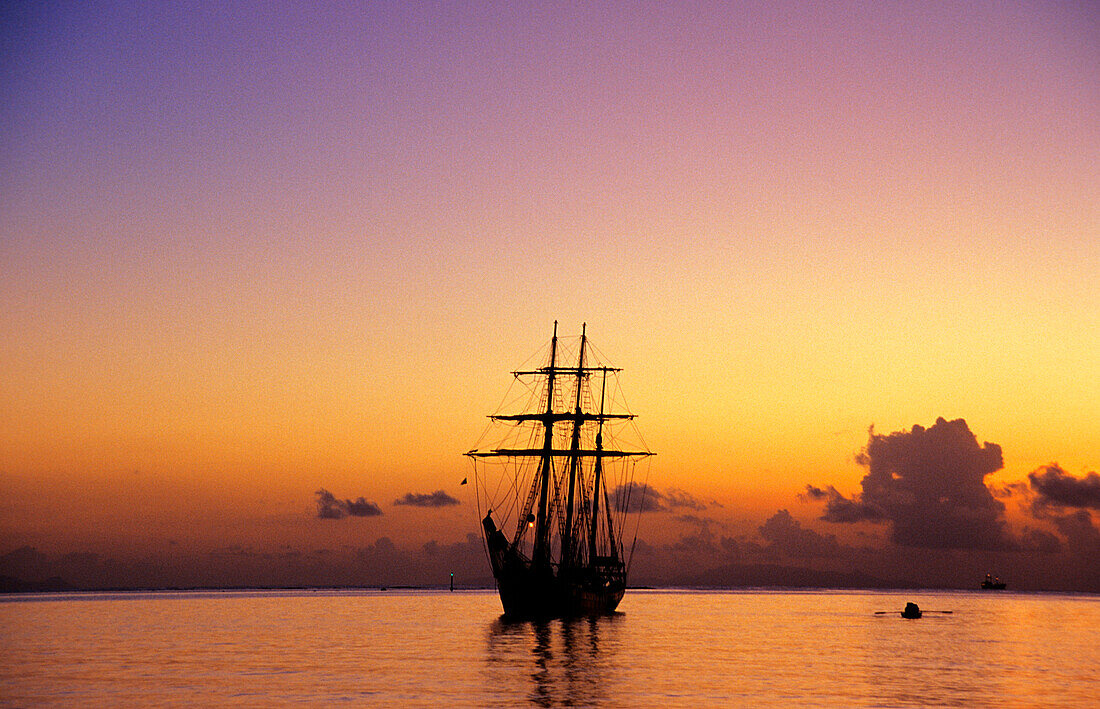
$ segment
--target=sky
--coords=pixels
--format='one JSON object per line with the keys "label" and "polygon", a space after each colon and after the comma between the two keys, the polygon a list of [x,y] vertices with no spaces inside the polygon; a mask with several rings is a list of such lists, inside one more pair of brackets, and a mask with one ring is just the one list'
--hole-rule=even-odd
{"label": "sky", "polygon": [[[564,336],[586,332],[614,366],[655,459],[649,482],[669,505],[643,514],[641,573],[666,581],[690,551],[701,575],[728,564],[803,564],[828,573],[890,573],[917,548],[944,584],[963,583],[959,559],[1009,568],[1033,586],[1100,584],[1100,318],[1100,10],[1089,2],[707,3],[42,3],[5,3],[0,11],[0,500],[0,574],[57,573],[86,583],[376,582],[398,557],[411,578],[430,574],[432,555],[482,565],[466,458],[510,383],[509,373],[546,343],[557,320]],[[947,520],[960,510],[891,503],[891,480],[923,480],[901,494],[936,499],[956,487],[983,543],[940,537],[911,523],[916,512]],[[937,462],[924,432],[951,442],[958,457]],[[235,577],[245,558],[286,572]]]}

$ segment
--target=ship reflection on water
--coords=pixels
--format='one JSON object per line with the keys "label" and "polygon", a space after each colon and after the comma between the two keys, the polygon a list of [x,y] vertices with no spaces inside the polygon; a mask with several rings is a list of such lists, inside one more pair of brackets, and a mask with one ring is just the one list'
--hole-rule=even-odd
{"label": "ship reflection on water", "polygon": [[620,626],[626,621],[622,613],[591,617],[512,622],[499,618],[489,626],[486,671],[489,686],[515,687],[518,679],[525,674],[530,678],[529,702],[536,706],[589,706],[607,702],[609,679],[613,681]]}

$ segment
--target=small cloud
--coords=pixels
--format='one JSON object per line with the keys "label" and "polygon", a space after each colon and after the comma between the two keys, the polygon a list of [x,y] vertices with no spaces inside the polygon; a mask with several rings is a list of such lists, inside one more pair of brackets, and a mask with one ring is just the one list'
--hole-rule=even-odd
{"label": "small cloud", "polygon": [[345,517],[347,514],[346,510],[341,501],[325,489],[320,489],[315,493],[317,496],[317,514],[318,518],[327,519],[339,519]]}
{"label": "small cloud", "polygon": [[350,516],[363,517],[368,517],[379,516],[383,514],[381,509],[377,504],[366,501],[363,497],[359,497],[356,501],[345,501],[347,511]]}
{"label": "small cloud", "polygon": [[638,483],[632,481],[624,485],[620,485],[612,490],[610,495],[611,503],[615,508],[632,512],[653,512],[667,510],[661,503],[661,495],[654,489],[650,488],[646,485]]}
{"label": "small cloud", "polygon": [[355,500],[342,500],[337,498],[330,492],[322,488],[315,493],[317,497],[317,517],[323,519],[340,519],[348,516],[363,517],[370,517],[382,515],[382,510],[377,504],[367,501],[362,496]]}
{"label": "small cloud", "polygon": [[706,503],[683,491],[675,488],[670,488],[665,491],[664,496],[664,502],[670,508],[685,508],[700,511],[706,509],[708,505]]}
{"label": "small cloud", "polygon": [[612,489],[610,496],[612,505],[618,509],[622,509],[631,512],[664,512],[676,509],[689,509],[699,511],[706,509],[708,505],[704,502],[684,491],[674,488],[668,489],[664,492],[637,482],[631,482]]}
{"label": "small cloud", "polygon": [[1055,463],[1029,473],[1028,478],[1033,489],[1038,495],[1036,503],[1042,505],[1051,505],[1065,507],[1086,508],[1100,510],[1100,474],[1091,471],[1083,478],[1075,478]]}
{"label": "small cloud", "polygon": [[829,486],[828,490],[820,488],[807,484],[805,492],[798,494],[799,498],[806,501],[816,501],[826,499],[829,497],[829,490],[836,490],[831,486]]}
{"label": "small cloud", "polygon": [[708,529],[717,522],[713,519],[693,514],[681,514],[674,518],[676,521],[691,525],[700,529]]}
{"label": "small cloud", "polygon": [[412,493],[408,493],[402,498],[395,500],[394,504],[404,506],[427,507],[433,507],[435,508],[448,506],[459,505],[460,501],[456,498],[452,497],[442,490],[438,490],[430,494]]}

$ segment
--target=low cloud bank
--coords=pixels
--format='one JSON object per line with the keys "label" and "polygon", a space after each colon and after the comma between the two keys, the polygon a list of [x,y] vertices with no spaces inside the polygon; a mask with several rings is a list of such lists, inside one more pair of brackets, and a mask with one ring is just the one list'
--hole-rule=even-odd
{"label": "low cloud bank", "polygon": [[93,553],[60,554],[44,553],[28,545],[0,555],[0,590],[19,591],[143,588],[289,588],[325,586],[358,587],[405,585],[447,587],[453,571],[456,588],[492,587],[493,581],[480,535],[469,533],[459,542],[430,541],[420,546],[398,546],[386,535],[364,545],[323,548],[283,545],[263,548],[234,544],[211,551],[164,550],[137,558],[114,558]]}
{"label": "low cloud bank", "polygon": [[781,509],[758,528],[759,533],[774,549],[792,557],[808,558],[819,557],[835,557],[840,555],[842,547],[833,535],[823,535],[811,529],[805,528],[785,509]]}

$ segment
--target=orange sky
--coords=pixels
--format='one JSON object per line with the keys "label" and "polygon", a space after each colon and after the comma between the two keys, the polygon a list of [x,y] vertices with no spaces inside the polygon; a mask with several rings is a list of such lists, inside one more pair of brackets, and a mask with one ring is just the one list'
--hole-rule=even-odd
{"label": "orange sky", "polygon": [[[443,489],[463,500],[468,450],[509,384],[508,373],[548,339],[554,319],[571,335],[582,326],[623,374],[623,389],[656,458],[652,483],[722,503],[720,516],[744,524],[784,507],[810,521],[796,494],[808,483],[831,483],[850,494],[866,471],[853,462],[872,423],[880,433],[964,417],[979,440],[1002,445],[1008,482],[1054,460],[1076,476],[1100,468],[1100,297],[1094,283],[1100,270],[1100,18],[1088,5],[981,7],[931,4],[776,8],[719,4],[665,9],[343,10],[245,14],[234,10],[26,9],[5,26],[0,201],[0,543],[59,551],[237,544],[338,546],[388,536],[415,541],[458,539],[477,528],[468,504],[440,511],[393,507],[397,497]],[[317,489],[382,504],[383,517],[332,522],[314,517]]]}

